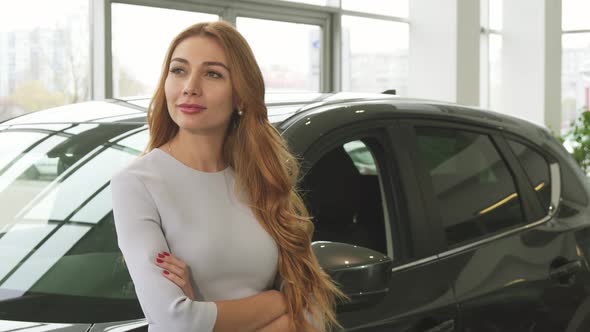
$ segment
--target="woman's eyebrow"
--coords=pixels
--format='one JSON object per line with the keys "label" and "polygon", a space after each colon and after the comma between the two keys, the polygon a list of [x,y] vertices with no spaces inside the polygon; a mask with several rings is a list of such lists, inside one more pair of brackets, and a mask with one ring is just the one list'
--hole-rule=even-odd
{"label": "woman's eyebrow", "polygon": [[[207,61],[203,62],[203,65],[210,66],[220,66],[224,68],[229,72],[230,71],[228,67],[228,66],[221,62],[215,61]],[[175,61],[177,61],[188,65],[189,63],[186,59],[178,57],[171,59],[171,63]]]}
{"label": "woman's eyebrow", "polygon": [[186,64],[190,64],[189,63],[186,59],[177,57],[170,60],[172,61],[169,62],[173,62],[176,61],[181,62]]}
{"label": "woman's eyebrow", "polygon": [[204,65],[213,66],[220,66],[224,68],[229,72],[230,71],[228,67],[223,63],[221,62],[212,61],[208,61],[203,63]]}

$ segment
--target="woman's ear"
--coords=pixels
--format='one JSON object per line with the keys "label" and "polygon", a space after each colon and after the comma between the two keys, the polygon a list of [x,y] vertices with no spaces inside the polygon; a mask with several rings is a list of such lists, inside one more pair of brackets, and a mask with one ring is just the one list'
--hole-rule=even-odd
{"label": "woman's ear", "polygon": [[234,104],[233,110],[240,113],[240,116],[242,111],[243,113],[243,105],[239,104]]}
{"label": "woman's ear", "polygon": [[240,101],[237,96],[234,95],[232,99],[233,99],[233,110],[241,109],[241,105],[242,106]]}

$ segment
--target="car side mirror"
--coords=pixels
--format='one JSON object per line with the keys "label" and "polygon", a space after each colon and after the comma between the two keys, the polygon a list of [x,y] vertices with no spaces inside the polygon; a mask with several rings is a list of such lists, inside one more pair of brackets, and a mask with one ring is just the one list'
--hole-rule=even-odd
{"label": "car side mirror", "polygon": [[354,245],[343,243],[324,241],[312,242],[312,249],[320,264],[324,271],[329,274],[339,287],[351,300],[341,304],[340,309],[351,306],[360,307],[377,303],[388,293],[391,276],[391,271],[393,264],[392,259],[381,253],[370,249]]}

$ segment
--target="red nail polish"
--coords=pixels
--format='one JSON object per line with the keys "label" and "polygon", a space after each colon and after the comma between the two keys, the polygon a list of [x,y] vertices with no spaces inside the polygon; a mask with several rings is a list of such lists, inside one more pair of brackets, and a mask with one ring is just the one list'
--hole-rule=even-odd
{"label": "red nail polish", "polygon": [[162,254],[158,254],[158,257],[163,258],[166,256]]}
{"label": "red nail polish", "polygon": [[167,252],[163,252],[164,255],[169,256],[171,255]]}
{"label": "red nail polish", "polygon": [[155,260],[159,263],[163,263],[163,260],[158,258]]}
{"label": "red nail polish", "polygon": [[167,275],[169,274],[169,272],[165,270],[162,272]]}

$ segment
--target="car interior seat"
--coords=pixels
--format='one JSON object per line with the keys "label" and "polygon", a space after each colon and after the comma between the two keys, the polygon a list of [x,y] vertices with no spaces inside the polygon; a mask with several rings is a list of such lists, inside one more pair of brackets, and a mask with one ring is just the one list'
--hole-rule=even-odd
{"label": "car interior seat", "polygon": [[361,175],[342,145],[326,154],[316,163],[305,177],[303,182],[304,196],[309,211],[314,220],[315,230],[313,241],[322,240],[352,244],[370,248],[374,246],[366,223],[361,222],[359,217],[362,204],[362,192]]}

